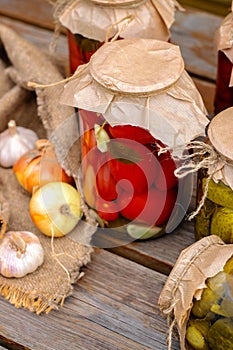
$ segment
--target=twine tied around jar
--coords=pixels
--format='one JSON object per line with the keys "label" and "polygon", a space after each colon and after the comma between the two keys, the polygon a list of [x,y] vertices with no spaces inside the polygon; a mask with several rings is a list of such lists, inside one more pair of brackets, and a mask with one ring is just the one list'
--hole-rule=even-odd
{"label": "twine tied around jar", "polygon": [[[130,14],[131,15],[128,15],[116,22],[112,24],[109,28],[106,33],[105,42],[105,43],[109,41],[112,42],[116,40],[120,35],[135,18],[135,16]],[[121,24],[123,25],[118,29],[117,33],[111,38],[111,34],[112,29],[117,25],[118,25]],[[110,37],[111,39],[110,41]]]}
{"label": "twine tied around jar", "polygon": [[167,152],[169,150],[172,154],[173,159],[176,161],[181,161],[182,163],[174,172],[175,176],[179,179],[183,178],[189,174],[195,173],[199,170],[204,168],[208,169],[208,177],[207,177],[202,197],[196,209],[188,216],[188,220],[192,220],[199,212],[204,204],[208,191],[209,183],[212,178],[214,180],[215,173],[222,171],[225,166],[231,167],[233,172],[233,161],[227,158],[223,155],[218,152],[212,145],[201,141],[196,140],[191,142],[185,146],[185,150],[190,151],[185,153],[180,151],[184,150],[184,146],[175,147],[172,150],[168,147],[164,147],[160,146],[159,154]]}

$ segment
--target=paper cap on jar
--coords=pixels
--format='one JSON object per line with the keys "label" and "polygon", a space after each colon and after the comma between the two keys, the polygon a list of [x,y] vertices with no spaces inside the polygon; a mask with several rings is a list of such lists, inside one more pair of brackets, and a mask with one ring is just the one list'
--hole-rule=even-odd
{"label": "paper cap on jar", "polygon": [[222,21],[217,29],[215,33],[214,40],[214,46],[216,47],[216,51],[222,51],[227,56],[229,60],[233,63],[233,42],[232,38],[233,24],[233,12],[231,11]]}
{"label": "paper cap on jar", "polygon": [[108,123],[113,126],[129,124],[143,128],[149,131],[153,137],[159,139],[165,144],[172,147],[179,145],[184,145],[197,137],[205,135],[205,128],[209,121],[202,98],[194,83],[184,68],[184,62],[179,47],[170,43],[149,39],[124,39],[104,44],[94,53],[89,63],[79,67],[76,73],[77,78],[73,79],[66,84],[61,98],[61,103],[102,114]]}
{"label": "paper cap on jar", "polygon": [[184,69],[184,62],[181,56],[179,47],[166,42],[150,40],[144,41],[140,40],[130,41],[124,40],[112,43],[108,43],[100,48],[96,54],[92,58],[90,62],[90,72],[94,79],[102,86],[114,92],[136,94],[140,95],[154,93],[166,89],[177,81],[180,77]]}
{"label": "paper cap on jar", "polygon": [[218,153],[219,153],[230,160],[233,160],[233,107],[227,108],[229,109],[224,110],[215,116],[211,121],[209,125],[207,133],[209,139],[211,143]]}
{"label": "paper cap on jar", "polygon": [[[74,34],[80,34],[86,38],[104,42],[109,31],[111,32],[112,37],[118,33],[123,38],[147,38],[168,41],[170,37],[170,28],[175,19],[175,13],[177,9],[182,11],[182,7],[174,0],[165,1],[163,0],[93,0],[89,1],[85,0],[78,0],[74,1],[69,4],[69,0],[67,0],[68,6],[65,6],[64,10],[59,12],[59,20],[63,26],[67,28]],[[131,20],[127,20],[130,16]]]}

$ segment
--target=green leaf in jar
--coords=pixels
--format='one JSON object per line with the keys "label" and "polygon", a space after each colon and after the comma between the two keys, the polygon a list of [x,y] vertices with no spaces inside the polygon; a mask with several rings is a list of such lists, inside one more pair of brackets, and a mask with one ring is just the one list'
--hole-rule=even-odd
{"label": "green leaf in jar", "polygon": [[116,140],[111,140],[107,145],[109,151],[112,157],[123,163],[128,164],[134,164],[139,162],[142,160],[142,156],[134,149],[129,146],[128,146],[121,142]]}
{"label": "green leaf in jar", "polygon": [[74,34],[75,40],[78,45],[82,51],[87,52],[95,51],[100,47],[101,43],[99,41],[92,39],[91,39],[85,37],[80,34]]}

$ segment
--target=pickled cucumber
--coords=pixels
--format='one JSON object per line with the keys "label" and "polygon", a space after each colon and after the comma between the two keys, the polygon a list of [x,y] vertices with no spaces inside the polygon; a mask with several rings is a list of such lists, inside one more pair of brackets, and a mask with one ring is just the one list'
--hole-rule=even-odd
{"label": "pickled cucumber", "polygon": [[214,202],[210,201],[207,197],[203,206],[196,216],[195,219],[195,227],[196,239],[200,239],[211,234],[210,233],[211,218],[217,206]]}
{"label": "pickled cucumber", "polygon": [[211,326],[207,336],[207,340],[211,350],[233,350],[233,319],[229,318],[221,318],[218,320]]}
{"label": "pickled cucumber", "polygon": [[208,350],[209,348],[206,341],[204,336],[202,334],[194,325],[191,325],[187,327],[186,334],[186,339],[188,342],[194,349],[199,350]]}
{"label": "pickled cucumber", "polygon": [[[207,198],[217,204],[221,206],[223,206],[233,210],[233,192],[231,188],[227,186],[222,182],[221,181],[217,183],[216,183],[211,179],[209,182],[208,189]],[[202,183],[203,187],[203,192],[206,184],[206,178],[204,178]]]}
{"label": "pickled cucumber", "polygon": [[231,257],[226,263],[224,267],[224,272],[228,274],[232,274],[233,276],[233,257]]}
{"label": "pickled cucumber", "polygon": [[209,330],[211,326],[211,319],[208,317],[207,317],[203,319],[195,318],[196,319],[192,318],[189,321],[189,326],[193,326],[198,330],[199,330],[202,335],[206,338]]}
{"label": "pickled cucumber", "polygon": [[211,227],[210,232],[212,235],[216,235],[220,237],[225,243],[233,243],[233,210],[223,207],[218,207],[220,208],[216,209],[212,217],[211,223]]}
{"label": "pickled cucumber", "polygon": [[209,287],[208,287],[203,290],[202,295],[200,300],[195,300],[193,304],[192,311],[192,313],[195,317],[200,318],[204,318],[211,309],[212,305],[217,304],[219,299],[219,296],[212,291]]}

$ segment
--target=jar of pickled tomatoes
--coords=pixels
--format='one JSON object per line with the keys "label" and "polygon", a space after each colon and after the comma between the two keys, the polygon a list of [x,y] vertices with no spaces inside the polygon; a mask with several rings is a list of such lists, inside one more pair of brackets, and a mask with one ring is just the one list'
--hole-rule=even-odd
{"label": "jar of pickled tomatoes", "polygon": [[143,239],[173,231],[185,215],[192,192],[192,183],[186,179],[178,179],[174,173],[178,165],[173,156],[173,149],[184,151],[184,145],[193,139],[205,134],[205,128],[209,121],[203,101],[192,80],[184,69],[184,64],[179,47],[170,43],[151,39],[123,39],[118,41],[106,43],[94,54],[88,64],[78,68],[76,77],[66,84],[61,101],[78,108],[81,133],[82,157],[82,185],[86,202],[97,214],[106,227],[124,227],[130,237]]}
{"label": "jar of pickled tomatoes", "polygon": [[[233,106],[217,114],[211,121],[208,127],[206,143],[208,145],[206,155],[208,156],[205,168],[201,168],[198,173],[197,196],[197,205],[200,209],[195,217],[195,232],[197,240],[210,235],[217,235],[226,243],[233,243],[233,144],[232,140],[233,120]],[[204,203],[200,207],[200,202]]]}
{"label": "jar of pickled tomatoes", "polygon": [[168,41],[170,37],[170,28],[174,20],[175,12],[177,8],[181,8],[179,4],[174,0],[167,1],[165,5],[163,0],[77,0],[73,0],[59,16],[59,20],[64,27],[67,28],[70,68],[72,74],[80,64],[87,63],[92,55],[106,40],[116,35],[120,38],[149,38]]}
{"label": "jar of pickled tomatoes", "polygon": [[217,114],[226,109],[233,106],[233,76],[232,72],[233,64],[233,42],[232,38],[233,26],[233,12],[231,11],[223,20],[221,24],[216,33],[217,54],[217,69],[216,86],[214,104],[214,113]]}

